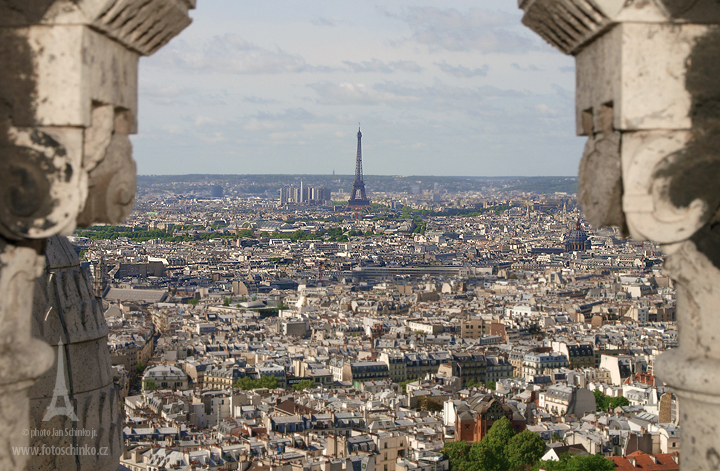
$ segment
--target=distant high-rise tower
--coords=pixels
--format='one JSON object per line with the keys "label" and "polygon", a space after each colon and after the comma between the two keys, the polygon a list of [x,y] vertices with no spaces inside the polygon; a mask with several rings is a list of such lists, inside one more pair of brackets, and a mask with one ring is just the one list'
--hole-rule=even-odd
{"label": "distant high-rise tower", "polygon": [[348,208],[356,209],[369,207],[370,203],[367,197],[363,178],[362,163],[361,140],[362,135],[359,128],[357,135],[358,140],[356,161],[355,178],[351,195],[351,197],[348,202]]}

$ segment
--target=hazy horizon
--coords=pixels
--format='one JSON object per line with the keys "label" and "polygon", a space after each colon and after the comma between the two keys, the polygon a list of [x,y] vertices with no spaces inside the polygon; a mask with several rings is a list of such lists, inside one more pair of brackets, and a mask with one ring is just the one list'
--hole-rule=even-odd
{"label": "hazy horizon", "polygon": [[[405,178],[424,177],[447,178],[479,178],[498,179],[509,178],[513,179],[532,178],[577,178],[577,175],[499,175],[495,176],[483,175],[442,175],[420,174],[414,175],[410,174],[406,175],[394,174],[369,174],[364,172],[362,176],[367,177],[379,176],[384,177],[400,177]],[[183,176],[211,176],[215,177],[234,176],[322,176],[355,177],[352,173],[345,174],[337,173],[333,174],[317,173],[222,173],[218,174],[214,173],[194,173],[174,174],[170,173],[162,174],[142,174],[138,173],[138,177],[160,177]]]}

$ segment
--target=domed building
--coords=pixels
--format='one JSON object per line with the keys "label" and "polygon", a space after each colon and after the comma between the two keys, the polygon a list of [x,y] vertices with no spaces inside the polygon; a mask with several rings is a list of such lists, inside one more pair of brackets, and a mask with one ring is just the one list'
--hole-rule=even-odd
{"label": "domed building", "polygon": [[575,230],[569,232],[565,237],[564,244],[566,252],[585,252],[591,248],[591,243],[588,234],[581,229],[580,222],[578,219]]}

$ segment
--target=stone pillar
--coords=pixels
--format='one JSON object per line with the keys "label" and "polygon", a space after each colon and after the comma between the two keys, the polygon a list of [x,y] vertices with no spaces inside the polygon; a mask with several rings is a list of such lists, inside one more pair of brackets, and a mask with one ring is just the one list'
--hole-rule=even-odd
{"label": "stone pillar", "polygon": [[[135,165],[128,135],[136,131],[137,103],[137,73],[139,56],[153,54],[189,24],[188,10],[195,7],[195,0],[7,0],[0,3],[0,173],[3,179],[0,189],[0,374],[0,469],[26,469],[28,462],[35,469],[43,469],[36,458],[13,453],[12,447],[29,445],[30,418],[27,391],[39,377],[53,365],[58,365],[54,351],[63,350],[63,373],[54,376],[52,383],[61,376],[84,391],[106,390],[109,365],[104,359],[101,343],[103,333],[95,308],[89,308],[93,296],[74,275],[61,280],[46,279],[43,286],[57,298],[51,302],[44,300],[48,310],[33,326],[32,316],[35,279],[43,273],[48,237],[72,234],[77,224],[88,225],[97,222],[118,223],[128,215],[135,196]],[[107,443],[114,443],[117,410],[86,401],[76,420],[67,415],[73,428],[97,428]],[[117,463],[73,458],[72,462],[57,462],[58,469],[117,469]],[[46,414],[33,414],[33,428],[50,427],[53,419],[43,420]],[[98,343],[99,356],[88,358],[90,350],[83,354],[80,343]],[[52,395],[43,379],[33,391],[43,397]],[[55,349],[31,337],[32,331],[51,341]],[[49,263],[48,272],[75,269],[56,265]],[[75,397],[74,408],[86,399]],[[69,318],[81,323],[68,326]],[[62,412],[65,403],[57,404]]]}
{"label": "stone pillar", "polygon": [[720,4],[712,0],[519,0],[519,5],[525,12],[522,22],[563,52],[575,56],[577,69],[576,118],[578,135],[589,136],[580,166],[578,198],[589,221],[596,226],[614,225],[635,239],[659,241],[667,255],[665,268],[676,281],[679,347],[661,355],[654,364],[657,374],[679,396],[682,432],[682,469],[702,471],[720,469],[720,369],[720,312],[720,146]]}

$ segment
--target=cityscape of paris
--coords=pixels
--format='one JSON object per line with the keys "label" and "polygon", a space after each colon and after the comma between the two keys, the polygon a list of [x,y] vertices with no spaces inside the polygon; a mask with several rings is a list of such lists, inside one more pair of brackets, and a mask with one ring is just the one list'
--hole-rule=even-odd
{"label": "cityscape of paris", "polygon": [[156,463],[169,466],[202,457],[218,469],[235,462],[240,470],[269,461],[269,466],[306,466],[311,463],[390,470],[520,469],[532,465],[580,466],[566,469],[608,469],[641,453],[676,466],[679,431],[676,400],[652,375],[654,355],[677,344],[673,283],[661,270],[663,255],[656,244],[624,238],[617,228],[589,228],[576,201],[577,177],[496,177],[364,176],[360,130],[356,148],[349,141],[344,168],[356,168],[356,175],[140,175],[134,210],[123,224],[79,228],[70,240],[89,272],[109,326],[108,345],[126,416],[122,464]]}
{"label": "cityscape of paris", "polygon": [[[40,471],[597,471],[636,470],[677,471],[698,439],[698,403],[715,404],[697,384],[713,378],[710,355],[691,368],[679,367],[716,348],[707,320],[717,283],[718,200],[692,178],[704,178],[715,122],[703,102],[710,73],[691,69],[713,55],[693,48],[702,42],[696,6],[673,10],[664,0],[385,1],[240,2],[236,0],[47,0],[47,7],[0,0],[0,17],[21,29],[0,41],[0,58],[12,51],[12,79],[0,78],[0,201],[0,291],[0,320],[16,340],[0,373],[1,398],[8,397],[7,451],[0,448],[0,468]],[[657,36],[669,44],[664,71],[654,70],[646,42]],[[707,463],[720,463],[706,448]]]}

